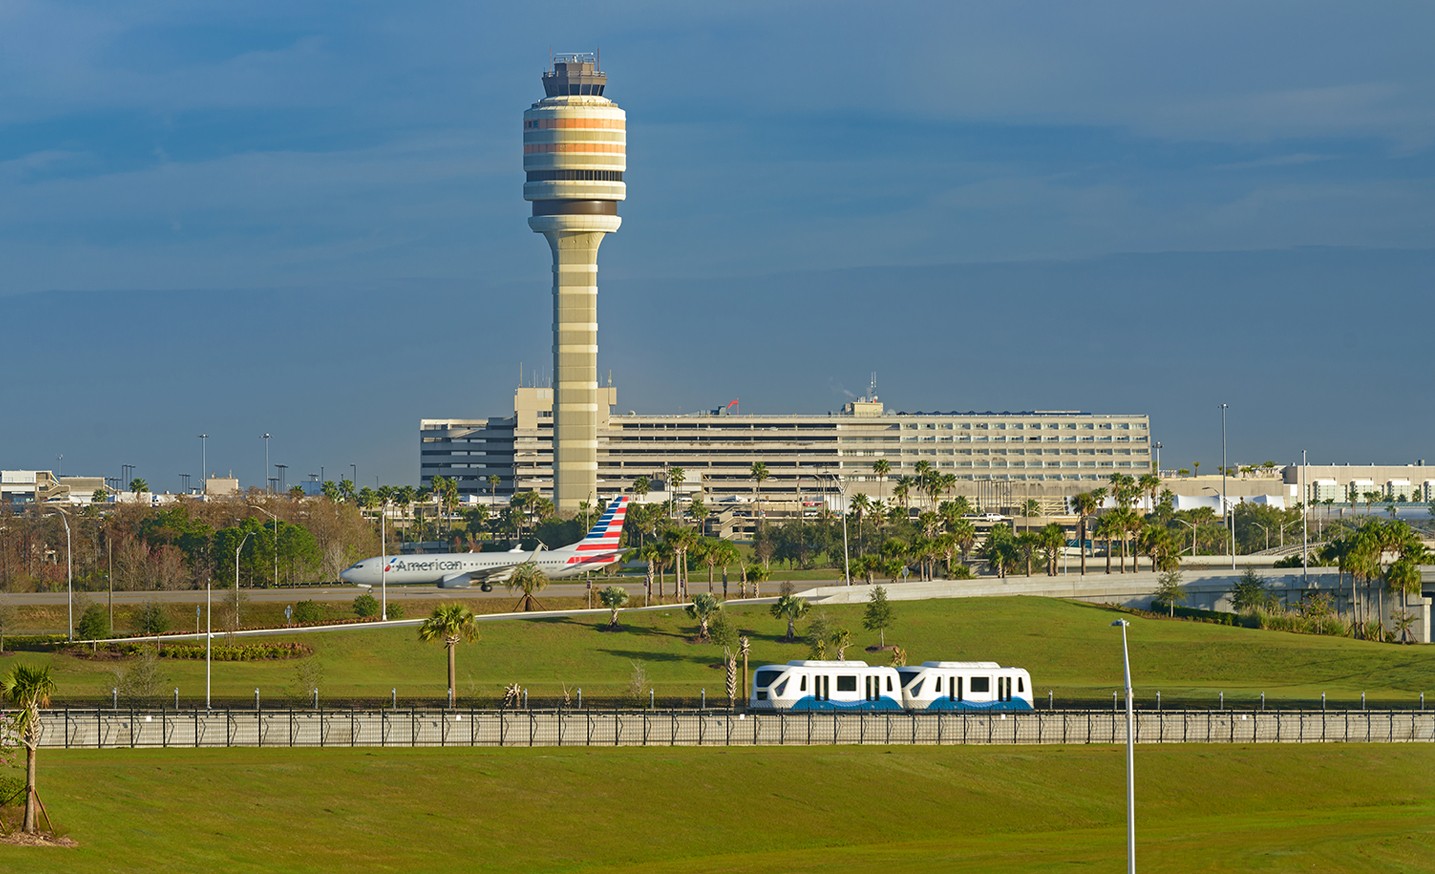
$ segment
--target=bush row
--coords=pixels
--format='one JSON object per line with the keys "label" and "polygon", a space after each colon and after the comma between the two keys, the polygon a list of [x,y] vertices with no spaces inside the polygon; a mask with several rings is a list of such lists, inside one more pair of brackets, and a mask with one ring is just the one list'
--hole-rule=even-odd
{"label": "bush row", "polygon": [[[264,642],[237,644],[214,644],[211,651],[211,658],[216,661],[251,661],[299,658],[312,655],[313,649],[305,644],[294,642]],[[65,651],[75,656],[90,658],[108,656],[136,656],[156,652],[152,643],[127,643],[110,645],[99,648],[98,653],[92,653],[89,647],[81,645],[66,647]],[[196,643],[170,643],[160,646],[158,653],[161,658],[183,660],[205,659],[206,647]]]}

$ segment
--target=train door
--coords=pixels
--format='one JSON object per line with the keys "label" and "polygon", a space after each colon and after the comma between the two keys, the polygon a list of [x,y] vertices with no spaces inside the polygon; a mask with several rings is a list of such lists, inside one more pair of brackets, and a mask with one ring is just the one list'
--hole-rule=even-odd
{"label": "train door", "polygon": [[959,702],[963,700],[963,695],[964,689],[963,678],[959,676],[953,676],[948,678],[948,701]]}
{"label": "train door", "polygon": [[830,696],[830,677],[826,675],[816,675],[814,679],[815,696],[816,700],[822,701],[829,700]]}
{"label": "train door", "polygon": [[881,681],[881,677],[869,675],[865,678],[864,691],[864,697],[866,701],[876,701],[881,695],[881,691],[880,687]]}
{"label": "train door", "polygon": [[999,701],[1006,702],[1012,700],[1012,678],[1009,676],[998,677],[997,690],[997,697]]}

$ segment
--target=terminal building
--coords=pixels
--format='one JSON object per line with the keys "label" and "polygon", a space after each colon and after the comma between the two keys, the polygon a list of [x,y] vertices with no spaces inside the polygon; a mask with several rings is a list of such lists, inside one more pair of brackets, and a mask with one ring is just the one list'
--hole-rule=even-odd
{"label": "terminal building", "polygon": [[[873,393],[826,414],[729,414],[726,408],[686,415],[614,414],[616,387],[600,387],[597,500],[628,490],[639,476],[666,483],[666,469],[683,468],[682,492],[702,495],[709,502],[769,501],[841,492],[891,498],[898,478],[914,475],[920,462],[956,480],[949,496],[964,495],[980,506],[998,510],[1030,497],[1044,500],[1057,513],[1066,496],[1103,485],[1114,472],[1137,476],[1152,470],[1149,417],[1143,414],[1104,415],[1070,411],[990,412],[890,412]],[[426,487],[436,475],[456,480],[461,494],[503,497],[526,491],[552,494],[552,388],[522,387],[517,390],[512,415],[482,419],[422,419],[420,426],[421,480]],[[760,461],[769,474],[759,487],[752,477],[752,466]],[[887,461],[890,471],[880,479],[872,468],[879,459]]]}

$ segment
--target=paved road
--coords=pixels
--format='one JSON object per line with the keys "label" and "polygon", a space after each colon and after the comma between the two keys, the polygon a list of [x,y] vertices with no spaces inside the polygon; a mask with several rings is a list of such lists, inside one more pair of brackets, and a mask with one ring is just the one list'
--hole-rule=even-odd
{"label": "paved road", "polygon": [[[252,603],[293,603],[304,600],[335,602],[348,602],[368,590],[378,598],[378,587],[368,588],[356,586],[336,585],[272,589],[268,588],[241,588],[242,593]],[[390,585],[387,593],[389,600],[400,603],[410,600],[458,599],[501,599],[514,600],[517,596],[500,586],[487,593],[477,587],[462,589],[439,589],[433,586],[404,586]],[[113,593],[114,602],[119,605],[135,605],[149,602],[203,604],[206,597],[205,590],[141,591],[118,591]],[[36,593],[0,593],[0,603],[15,606],[64,606],[67,602],[67,591]],[[544,590],[544,596],[581,598],[586,596],[587,588],[583,583],[553,583]],[[612,580],[604,579],[594,582],[595,600],[597,590],[610,585],[621,585],[632,595],[641,593],[645,585],[642,579],[620,578]],[[106,599],[108,593],[76,590],[74,594],[92,601]],[[219,599],[232,589],[213,589],[213,597]]]}

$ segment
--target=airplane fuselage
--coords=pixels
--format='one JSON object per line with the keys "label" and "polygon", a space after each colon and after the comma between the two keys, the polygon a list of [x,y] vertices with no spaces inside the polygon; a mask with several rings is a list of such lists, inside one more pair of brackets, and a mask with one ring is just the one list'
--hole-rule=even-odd
{"label": "airplane fuselage", "polygon": [[557,551],[533,553],[526,552],[508,552],[482,553],[454,553],[396,556],[387,556],[387,571],[382,566],[385,558],[366,559],[345,570],[340,576],[347,582],[366,585],[439,584],[448,578],[463,574],[483,573],[531,562],[550,579],[564,579],[588,571],[597,570],[615,562],[620,555],[616,552],[575,563],[573,554],[561,554]]}

